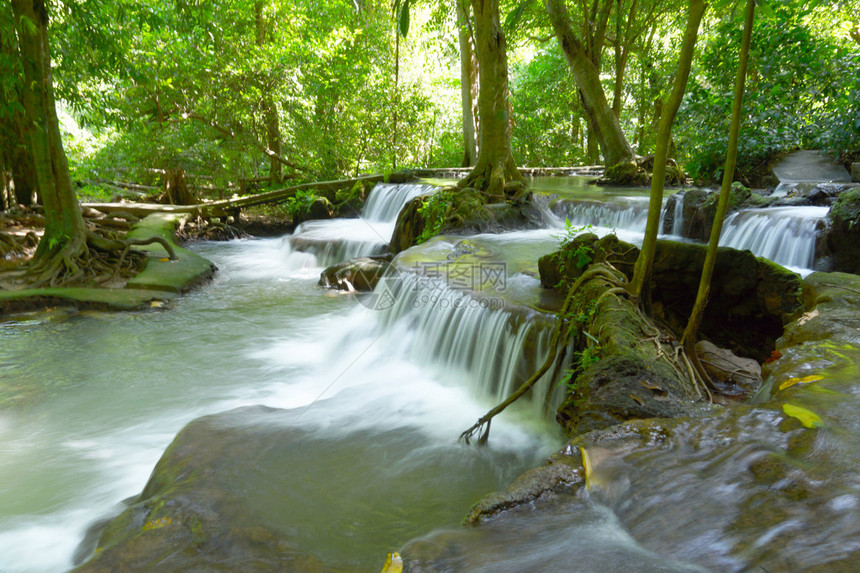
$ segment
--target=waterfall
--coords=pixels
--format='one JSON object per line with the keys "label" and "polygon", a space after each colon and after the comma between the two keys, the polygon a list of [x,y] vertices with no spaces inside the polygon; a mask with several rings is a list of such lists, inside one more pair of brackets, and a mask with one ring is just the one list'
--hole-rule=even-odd
{"label": "waterfall", "polygon": [[[380,282],[374,294],[381,313],[380,322],[383,329],[405,339],[410,338],[416,341],[410,351],[412,359],[431,368],[435,367],[447,377],[453,373],[470,386],[473,393],[496,403],[501,402],[531,376],[547,357],[554,322],[549,316],[523,307],[509,307],[501,298],[481,298],[416,273],[404,272],[390,276]],[[562,397],[561,389],[550,387],[549,375],[545,375],[532,390],[532,406],[541,418],[546,412],[555,412]]]}
{"label": "waterfall", "polygon": [[676,194],[674,204],[674,213],[672,230],[671,234],[675,236],[683,236],[684,212],[684,200],[682,194]]}
{"label": "waterfall", "polygon": [[552,210],[559,216],[568,219],[574,227],[590,225],[594,227],[604,227],[637,232],[644,232],[647,222],[647,201],[626,203],[608,203],[593,201],[559,201]]}
{"label": "waterfall", "polygon": [[356,257],[377,255],[385,253],[393,233],[397,215],[407,202],[418,196],[433,193],[437,188],[426,184],[394,184],[378,183],[372,191],[360,217],[356,219],[336,219],[307,221],[299,225],[288,239],[292,250],[315,254],[319,266],[326,267]]}
{"label": "waterfall", "polygon": [[400,210],[411,200],[416,197],[434,193],[437,188],[428,184],[400,184],[378,183],[373,189],[362,211],[362,218],[372,222],[380,222],[395,223]]}
{"label": "waterfall", "polygon": [[748,249],[758,256],[764,257],[784,266],[799,269],[808,269],[812,267],[815,249],[815,233],[818,222],[826,216],[829,207],[810,207],[780,207],[740,211],[732,214],[726,218],[720,240],[720,245],[743,250]]}

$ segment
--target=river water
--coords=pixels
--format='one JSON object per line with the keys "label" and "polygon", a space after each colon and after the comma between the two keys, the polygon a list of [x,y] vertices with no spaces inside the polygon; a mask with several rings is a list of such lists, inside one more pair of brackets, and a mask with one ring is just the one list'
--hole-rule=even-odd
{"label": "river water", "polygon": [[[526,332],[500,310],[462,303],[464,294],[448,290],[441,294],[448,304],[431,308],[416,302],[421,290],[398,295],[396,304],[378,311],[316,286],[322,264],[312,252],[297,251],[288,238],[196,244],[193,249],[220,267],[214,281],[163,309],[134,313],[77,313],[63,309],[19,316],[0,322],[0,572],[59,572],[71,568],[75,551],[91,523],[120,512],[122,500],[140,493],[157,460],[179,430],[194,418],[251,404],[294,410],[301,428],[314,430],[308,450],[325,443],[325,451],[309,452],[307,466],[289,478],[309,480],[299,531],[293,533],[297,546],[335,565],[377,571],[385,554],[417,536],[456,527],[473,502],[488,492],[505,488],[520,472],[537,465],[564,442],[551,422],[544,422],[529,408],[514,409],[495,422],[489,448],[475,449],[456,444],[457,436],[526,376],[515,359],[528,353],[533,362],[545,351],[546,331]],[[637,464],[629,448],[604,465],[618,483],[585,499],[570,500],[577,519],[565,522],[565,511],[547,511],[529,530],[542,541],[515,543],[508,530],[477,534],[475,559],[465,570],[549,570],[578,552],[594,551],[581,570],[636,570],[689,570],[695,563],[738,570],[739,565],[716,550],[714,558],[697,559],[719,531],[719,511],[704,514],[718,524],[695,538],[661,542],[661,520],[650,509],[674,499],[721,493],[719,482],[738,478],[723,468],[687,481],[683,475],[697,464],[721,464],[716,441],[706,462],[695,459],[685,467],[685,444],[703,430],[682,429],[669,457],[659,461],[644,453],[633,477],[621,479],[613,465]],[[530,255],[553,250],[556,231],[543,230],[482,239],[486,245],[505,243],[528,245]],[[832,511],[840,515],[857,507],[856,481],[840,479],[837,484],[845,495]],[[534,279],[512,266],[511,287],[521,284],[523,301],[536,287]],[[860,432],[853,423],[847,433],[826,443],[858,453],[850,443]],[[652,488],[646,476],[666,466],[671,470],[661,488]],[[776,416],[768,410],[731,423],[735,435],[744,424]],[[781,439],[758,436],[758,449],[778,448]],[[622,211],[642,200],[622,193]],[[374,483],[375,487],[343,492],[355,484]],[[636,238],[637,229],[619,229],[628,240]],[[727,498],[725,502],[736,516],[738,499]],[[736,446],[748,457],[752,446]],[[345,451],[350,470],[342,471]],[[380,473],[380,463],[395,469]],[[847,383],[840,374],[833,384]]]}

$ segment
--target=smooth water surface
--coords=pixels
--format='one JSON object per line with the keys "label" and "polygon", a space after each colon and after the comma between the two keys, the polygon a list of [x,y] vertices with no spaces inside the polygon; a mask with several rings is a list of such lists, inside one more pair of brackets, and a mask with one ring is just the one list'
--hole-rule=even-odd
{"label": "smooth water surface", "polygon": [[[301,426],[318,428],[313,441],[307,441],[308,458],[314,460],[314,448],[345,448],[370,461],[381,451],[366,435],[397,437],[392,449],[410,457],[411,475],[420,474],[427,483],[427,494],[399,499],[398,518],[407,521],[396,528],[380,519],[361,529],[350,548],[365,548],[349,558],[331,542],[332,554],[320,556],[335,562],[355,560],[369,568],[413,535],[440,526],[457,524],[475,498],[500,487],[537,462],[559,442],[543,428],[510,420],[494,424],[498,444],[479,454],[456,443],[457,436],[493,404],[462,385],[469,371],[447,375],[445,367],[428,368],[427,364],[446,362],[396,319],[384,329],[379,326],[381,313],[357,305],[351,296],[336,295],[315,286],[321,270],[309,254],[293,251],[280,239],[197,245],[196,249],[221,268],[213,283],[177,301],[172,309],[128,314],[88,313],[56,321],[28,321],[26,316],[0,326],[0,384],[16,393],[7,394],[0,415],[0,572],[61,571],[70,568],[72,555],[90,523],[118,512],[122,499],[139,494],[157,460],[175,435],[190,419],[250,404],[305,410]],[[341,492],[344,481],[363,483],[380,480],[373,463],[340,466],[328,456],[319,456],[319,468],[308,467],[304,477],[314,482],[299,548],[316,551],[335,515],[355,515],[369,500]],[[452,468],[457,468],[455,486],[439,487]],[[379,482],[381,492],[403,477],[390,471],[392,483]],[[331,422],[346,419],[362,421],[345,426]]]}

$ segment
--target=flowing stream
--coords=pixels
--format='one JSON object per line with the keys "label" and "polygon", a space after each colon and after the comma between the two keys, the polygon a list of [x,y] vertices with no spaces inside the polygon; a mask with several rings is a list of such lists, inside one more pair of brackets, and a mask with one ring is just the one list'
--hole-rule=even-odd
{"label": "flowing stream", "polygon": [[[478,302],[452,286],[407,278],[390,287],[391,301],[383,306],[356,303],[352,296],[323,291],[315,285],[324,264],[350,253],[368,254],[390,237],[395,208],[429,189],[400,185],[370,198],[363,220],[306,223],[292,238],[195,244],[194,249],[220,267],[214,282],[178,300],[168,309],[134,313],[78,313],[62,309],[18,316],[0,323],[0,573],[67,571],[90,524],[120,512],[122,500],[140,493],[154,465],[178,431],[194,418],[252,404],[296,411],[296,426],[314,433],[297,447],[306,454],[300,470],[285,460],[270,462],[262,490],[294,482],[302,507],[290,506],[301,525],[282,523],[298,547],[334,565],[376,571],[387,553],[415,537],[456,527],[472,503],[486,493],[505,488],[518,474],[536,465],[563,443],[552,420],[540,422],[541,403],[514,409],[495,421],[489,448],[471,448],[457,444],[457,435],[521,382],[546,352],[549,330],[539,320],[523,321],[505,310]],[[558,564],[580,555],[583,570],[694,570],[692,563],[735,570],[738,562],[700,550],[720,541],[708,522],[724,520],[715,503],[697,520],[686,508],[658,516],[675,499],[712,495],[737,513],[737,504],[757,492],[754,484],[733,499],[717,483],[739,479],[720,463],[720,435],[740,435],[747,424],[763,424],[776,414],[754,412],[675,432],[677,443],[660,459],[642,453],[641,462],[619,455],[602,467],[617,485],[542,515],[525,535],[475,533],[473,562],[464,570],[557,571]],[[475,238],[473,248],[511,250],[506,273],[508,297],[528,305],[539,289],[529,269],[516,267],[516,260],[553,251],[562,217],[549,229]],[[830,520],[858,507],[856,479],[839,482],[845,497],[819,518]],[[600,235],[615,227],[625,241],[642,237],[636,217],[598,222]],[[762,433],[737,444],[737,459],[778,446]],[[860,428],[855,420],[844,436],[832,436],[832,447],[847,449],[854,460]],[[690,458],[684,450],[689,439],[704,443],[716,434],[706,453]],[[690,522],[690,535],[664,534],[665,521]],[[639,196],[609,191],[623,198],[617,211],[638,210]],[[257,508],[272,520],[283,519],[276,499],[269,508]],[[829,375],[840,385],[856,376],[856,368]],[[323,250],[316,250],[296,239],[312,234]],[[459,249],[442,238],[426,249]],[[379,240],[354,240],[362,227]],[[343,242],[343,252],[325,251],[325,243]],[[631,464],[638,464],[627,479],[618,475]]]}

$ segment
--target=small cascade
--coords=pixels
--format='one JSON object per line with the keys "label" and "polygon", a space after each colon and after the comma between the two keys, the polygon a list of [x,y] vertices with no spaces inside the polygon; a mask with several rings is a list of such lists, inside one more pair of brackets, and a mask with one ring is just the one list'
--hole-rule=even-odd
{"label": "small cascade", "polygon": [[720,240],[720,245],[751,251],[757,256],[764,257],[784,266],[796,269],[808,269],[812,267],[814,257],[816,228],[818,222],[826,216],[829,207],[777,207],[771,208],[739,211],[728,216],[725,221]]}
{"label": "small cascade", "polygon": [[680,194],[676,194],[674,203],[673,222],[671,234],[675,236],[682,236],[684,227],[684,204],[683,195]]}
{"label": "small cascade", "polygon": [[385,252],[393,230],[393,224],[383,223],[372,223],[363,219],[333,219],[306,221],[298,226],[288,241],[293,250],[311,254],[317,257],[317,266],[326,267],[356,257],[377,255]]}
{"label": "small cascade", "polygon": [[288,240],[292,249],[316,255],[318,266],[326,267],[356,257],[379,255],[385,252],[392,236],[397,216],[404,205],[413,198],[434,192],[437,188],[424,184],[391,184],[379,183],[374,187],[363,210],[362,216],[356,219],[336,219],[307,221],[299,225]]}
{"label": "small cascade", "polygon": [[647,201],[624,203],[614,203],[594,201],[560,201],[553,207],[553,212],[560,217],[568,219],[574,227],[587,226],[611,228],[636,232],[644,232],[647,221]]}
{"label": "small cascade", "polygon": [[380,222],[395,223],[400,210],[411,200],[416,197],[434,193],[437,188],[428,184],[400,184],[378,183],[371,192],[362,212],[362,218],[372,222]]}
{"label": "small cascade", "polygon": [[[531,376],[546,358],[554,324],[549,317],[523,308],[511,309],[499,298],[480,298],[419,274],[406,272],[398,274],[380,282],[375,292],[379,308],[384,309],[380,321],[383,328],[394,336],[415,340],[410,352],[413,360],[431,367],[438,367],[444,377],[453,374],[467,383],[475,394],[496,403],[501,402]],[[532,391],[532,405],[539,415],[556,410],[562,397],[561,389],[550,387],[549,374],[539,381]]]}

